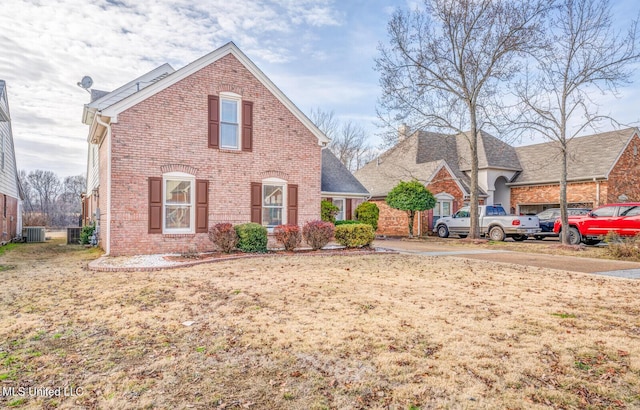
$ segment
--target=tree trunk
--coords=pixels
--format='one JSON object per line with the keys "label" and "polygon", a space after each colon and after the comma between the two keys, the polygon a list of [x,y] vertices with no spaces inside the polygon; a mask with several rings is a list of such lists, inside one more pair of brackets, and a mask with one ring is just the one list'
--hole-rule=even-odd
{"label": "tree trunk", "polygon": [[562,145],[561,168],[560,191],[560,215],[562,227],[561,236],[561,244],[569,244],[569,227],[568,223],[567,200],[567,154],[566,140],[563,140]]}
{"label": "tree trunk", "polygon": [[475,111],[470,105],[470,135],[468,136],[469,140],[471,159],[471,173],[470,177],[471,181],[470,204],[470,223],[469,238],[474,239],[478,239],[480,236],[478,209],[479,201],[478,170],[478,140]]}
{"label": "tree trunk", "polygon": [[411,210],[409,211],[407,211],[409,219],[408,226],[409,234],[408,238],[413,238],[413,228],[415,211]]}

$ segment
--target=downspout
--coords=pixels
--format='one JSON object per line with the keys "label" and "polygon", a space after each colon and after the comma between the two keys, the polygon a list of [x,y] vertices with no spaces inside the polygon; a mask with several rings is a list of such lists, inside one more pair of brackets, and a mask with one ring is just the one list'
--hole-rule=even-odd
{"label": "downspout", "polygon": [[104,122],[100,119],[100,115],[96,112],[95,118],[98,123],[106,128],[107,132],[107,178],[106,185],[107,183],[106,215],[105,222],[106,230],[105,241],[106,239],[105,254],[106,256],[110,255],[110,236],[111,214],[111,140],[112,132],[110,124]]}
{"label": "downspout", "polygon": [[594,177],[593,179],[596,185],[596,206],[600,206],[600,181],[599,181]]}

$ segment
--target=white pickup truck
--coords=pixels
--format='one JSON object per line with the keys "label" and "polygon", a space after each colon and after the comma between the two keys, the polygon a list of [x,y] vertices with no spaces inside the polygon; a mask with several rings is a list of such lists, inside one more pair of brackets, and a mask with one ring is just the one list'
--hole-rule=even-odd
{"label": "white pickup truck", "polygon": [[[533,235],[540,232],[539,221],[537,216],[523,216],[509,215],[505,212],[504,208],[500,206],[479,205],[479,217],[480,235],[486,236],[495,241],[503,241],[505,238],[510,237],[517,241],[523,241],[527,239],[528,235]],[[470,228],[470,207],[466,206],[457,211],[455,214],[449,217],[443,217],[438,219],[433,230],[440,238],[446,238],[451,234],[455,234],[462,238],[468,236]]]}

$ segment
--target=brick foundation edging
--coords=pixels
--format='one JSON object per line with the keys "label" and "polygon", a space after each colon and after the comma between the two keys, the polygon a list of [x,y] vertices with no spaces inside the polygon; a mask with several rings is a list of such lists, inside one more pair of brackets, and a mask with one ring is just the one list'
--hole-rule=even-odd
{"label": "brick foundation edging", "polygon": [[397,251],[382,248],[382,249],[365,250],[357,251],[349,251],[345,250],[312,252],[260,254],[250,254],[220,258],[213,258],[209,259],[184,262],[179,262],[173,265],[140,267],[120,266],[100,266],[99,263],[109,258],[103,256],[88,263],[87,267],[89,271],[104,272],[152,272],[189,267],[209,263],[215,263],[243,259],[294,256],[320,256],[324,257],[335,256],[359,256],[379,254],[392,255],[400,253]]}

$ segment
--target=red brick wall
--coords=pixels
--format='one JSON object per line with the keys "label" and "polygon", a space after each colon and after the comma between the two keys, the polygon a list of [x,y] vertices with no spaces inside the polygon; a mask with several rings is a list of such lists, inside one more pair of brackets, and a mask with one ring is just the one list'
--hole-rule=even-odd
{"label": "red brick wall", "polygon": [[[320,203],[321,149],[315,136],[247,70],[232,55],[228,55],[120,114],[117,123],[112,125],[113,137],[112,151],[111,254],[118,255],[211,250],[212,245],[206,234],[172,235],[148,234],[148,177],[160,177],[169,169],[191,169],[197,179],[209,180],[209,226],[219,222],[241,223],[250,221],[250,183],[273,177],[284,179],[289,183],[298,185],[298,223],[302,225],[308,220],[319,219]],[[208,95],[216,95],[223,91],[230,91],[241,95],[244,100],[253,101],[253,152],[227,151],[208,148],[207,130]],[[105,210],[106,191],[101,188],[100,209]],[[103,166],[100,177],[103,188],[107,180]],[[100,149],[101,164],[106,164],[105,149]]]}
{"label": "red brick wall", "polygon": [[610,173],[609,178],[609,187],[606,197],[606,203],[612,203],[619,202],[618,197],[623,194],[627,196],[629,201],[640,201],[640,139],[636,134],[633,138]]}
{"label": "red brick wall", "polygon": [[[9,241],[17,236],[17,223],[18,201],[17,199],[6,195],[6,204],[4,202],[5,196],[0,193],[0,240],[8,242]],[[6,205],[6,217],[3,210]]]}
{"label": "red brick wall", "polygon": [[[550,185],[515,187],[511,187],[511,206],[517,209],[517,205],[536,204],[559,204],[560,189],[558,184]],[[599,182],[569,183],[567,186],[567,202],[572,203],[590,204],[594,207],[598,205],[597,196],[598,198],[598,183],[600,186],[600,203],[604,202],[607,195],[607,181],[601,181]]]}
{"label": "red brick wall", "polygon": [[[371,200],[378,205],[380,212],[377,234],[389,236],[408,236],[408,217],[406,212],[391,208],[382,200]],[[454,179],[446,168],[441,168],[427,187],[434,195],[441,193],[446,193],[454,197],[452,205],[452,212],[456,211],[463,206],[463,202],[464,194]],[[414,235],[424,235],[430,233],[433,217],[433,212],[429,210],[416,215],[414,223]],[[421,218],[421,222],[417,223],[419,218]]]}

